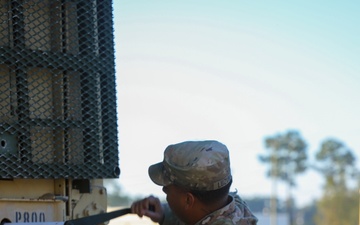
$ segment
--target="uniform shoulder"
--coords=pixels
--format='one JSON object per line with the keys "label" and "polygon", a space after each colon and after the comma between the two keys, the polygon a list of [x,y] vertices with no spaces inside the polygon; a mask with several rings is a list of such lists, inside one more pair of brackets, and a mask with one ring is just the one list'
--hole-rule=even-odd
{"label": "uniform shoulder", "polygon": [[235,225],[231,219],[229,218],[224,218],[223,219],[219,219],[215,220],[212,224],[211,222],[211,225]]}

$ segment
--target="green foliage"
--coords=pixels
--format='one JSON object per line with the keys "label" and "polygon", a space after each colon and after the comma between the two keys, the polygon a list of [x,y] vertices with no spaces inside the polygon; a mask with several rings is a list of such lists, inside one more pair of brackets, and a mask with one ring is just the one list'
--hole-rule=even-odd
{"label": "green foliage", "polygon": [[345,190],[343,191],[324,195],[319,201],[317,205],[317,213],[315,216],[316,225],[351,225],[358,224],[359,202],[359,196],[357,190]]}
{"label": "green foliage", "polygon": [[317,208],[318,212],[315,219],[317,225],[347,225],[358,224],[359,202],[359,195],[357,190],[349,189],[347,181],[356,174],[355,158],[351,150],[338,140],[332,139],[326,139],[321,145],[319,150],[316,154],[317,166],[314,168],[323,175],[325,180],[324,193],[323,197],[318,201]]}
{"label": "green foliage", "polygon": [[290,130],[283,134],[278,134],[274,136],[268,137],[265,140],[265,148],[270,151],[267,154],[259,156],[259,160],[264,163],[269,163],[269,169],[267,175],[273,179],[278,178],[287,184],[289,188],[289,194],[288,198],[286,202],[286,206],[290,222],[291,225],[294,224],[294,216],[293,211],[294,203],[293,199],[291,195],[291,187],[296,186],[295,179],[296,175],[304,172],[307,168],[307,144],[303,139],[298,131]]}
{"label": "green foliage", "polygon": [[268,163],[270,168],[269,169],[267,175],[271,177],[275,177],[285,182],[290,186],[296,186],[295,179],[296,175],[304,172],[307,168],[307,151],[307,145],[299,133],[298,131],[290,130],[284,134],[280,134],[273,136],[265,138],[265,148],[270,151],[266,154],[259,156],[259,160],[264,163]]}
{"label": "green foliage", "polygon": [[350,149],[346,147],[343,143],[337,140],[333,139],[326,139],[322,144],[319,151],[316,154],[317,166],[315,167],[317,171],[321,173],[324,177],[326,181],[324,187],[326,192],[340,192],[347,188],[347,180],[352,177],[356,174],[355,157]]}

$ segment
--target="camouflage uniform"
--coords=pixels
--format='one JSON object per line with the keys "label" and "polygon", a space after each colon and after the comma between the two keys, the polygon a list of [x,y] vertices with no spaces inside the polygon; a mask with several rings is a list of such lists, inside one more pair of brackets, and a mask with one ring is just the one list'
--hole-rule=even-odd
{"label": "camouflage uniform", "polygon": [[[253,225],[257,225],[257,219],[252,213],[245,202],[235,193],[229,193],[232,200],[229,204],[222,208],[208,215],[195,224],[196,225]],[[164,220],[160,225],[186,225],[175,216],[172,212],[168,205],[164,203],[165,215]]]}
{"label": "camouflage uniform", "polygon": [[[206,140],[208,141],[189,141],[167,146],[164,152],[164,161],[156,164],[149,167],[149,175],[153,182],[161,186],[165,186],[173,184],[183,187],[189,190],[206,191],[211,191],[219,189],[227,185],[232,179],[230,167],[229,153],[227,147],[218,141]],[[208,215],[197,223],[198,225],[211,224],[227,224],[250,225],[255,225],[257,220],[245,203],[236,193],[232,193],[228,196],[232,199],[228,205]],[[183,224],[171,211],[167,204],[165,206],[165,218],[162,225],[178,225]]]}

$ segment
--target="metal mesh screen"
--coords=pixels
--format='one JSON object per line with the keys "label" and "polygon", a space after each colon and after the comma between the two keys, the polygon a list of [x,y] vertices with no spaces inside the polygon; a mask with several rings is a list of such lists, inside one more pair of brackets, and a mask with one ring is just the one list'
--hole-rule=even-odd
{"label": "metal mesh screen", "polygon": [[117,128],[115,89],[114,51],[112,14],[112,2],[108,0],[0,0],[0,164],[0,178],[113,178],[119,176],[118,161]]}

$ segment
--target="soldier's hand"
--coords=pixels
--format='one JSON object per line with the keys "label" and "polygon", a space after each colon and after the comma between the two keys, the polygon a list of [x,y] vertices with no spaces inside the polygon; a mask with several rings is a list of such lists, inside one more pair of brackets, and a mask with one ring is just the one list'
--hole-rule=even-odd
{"label": "soldier's hand", "polygon": [[133,213],[137,214],[140,217],[146,216],[150,218],[153,222],[161,223],[164,217],[164,210],[161,204],[159,199],[153,196],[149,196],[149,197],[143,199],[135,202],[131,205],[132,214]]}

